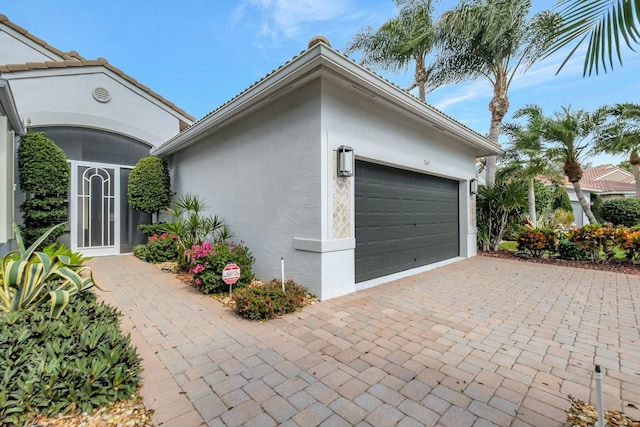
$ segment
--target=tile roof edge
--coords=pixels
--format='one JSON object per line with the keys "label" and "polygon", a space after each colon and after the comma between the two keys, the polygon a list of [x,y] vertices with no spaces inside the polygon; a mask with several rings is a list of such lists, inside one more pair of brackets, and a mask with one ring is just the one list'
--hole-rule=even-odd
{"label": "tile roof edge", "polygon": [[220,111],[262,83],[293,62],[315,49],[325,48],[367,73],[391,86],[419,103],[425,108],[450,120],[460,127],[485,140],[491,145],[500,150],[500,145],[490,140],[476,131],[447,114],[424,101],[421,100],[410,92],[406,90],[356,61],[323,41],[319,40],[313,45],[301,51],[244,89],[240,92],[211,111],[154,149],[154,151],[158,151],[173,150],[174,146],[171,143],[182,135],[201,123],[209,117]]}
{"label": "tile roof edge", "polygon": [[[42,63],[26,63],[29,64],[45,64],[48,62],[57,62],[78,61],[83,62],[82,66],[89,65],[102,65],[106,68],[115,73],[127,81],[181,115],[190,121],[195,122],[195,117],[191,115],[158,93],[152,90],[118,68],[108,63],[106,59],[101,57],[94,60],[89,60],[81,56],[78,52],[73,50],[66,53],[50,45],[45,41],[28,32],[26,29],[10,21],[6,15],[0,13],[0,24],[5,25],[19,33],[63,59],[60,61],[46,61]],[[18,66],[23,64],[1,64],[5,66],[11,65]],[[68,63],[69,66],[80,66],[80,65]],[[28,70],[19,70],[22,71],[28,71],[33,69],[29,68]],[[43,68],[53,68],[47,66]],[[11,70],[7,70],[3,72],[8,72]]]}

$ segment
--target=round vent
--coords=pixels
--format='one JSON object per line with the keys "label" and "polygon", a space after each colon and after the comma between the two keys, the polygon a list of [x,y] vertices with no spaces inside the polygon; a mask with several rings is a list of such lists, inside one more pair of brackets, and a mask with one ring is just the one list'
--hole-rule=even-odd
{"label": "round vent", "polygon": [[99,102],[105,103],[110,101],[111,97],[111,95],[107,89],[103,87],[97,87],[93,90],[92,94],[94,98],[95,99]]}

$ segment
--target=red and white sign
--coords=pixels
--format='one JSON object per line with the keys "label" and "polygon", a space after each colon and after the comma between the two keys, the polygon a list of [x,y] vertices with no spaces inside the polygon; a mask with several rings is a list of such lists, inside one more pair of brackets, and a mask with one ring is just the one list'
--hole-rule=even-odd
{"label": "red and white sign", "polygon": [[227,265],[223,270],[222,274],[222,278],[223,282],[230,285],[236,283],[239,279],[241,275],[241,271],[238,265],[232,263]]}

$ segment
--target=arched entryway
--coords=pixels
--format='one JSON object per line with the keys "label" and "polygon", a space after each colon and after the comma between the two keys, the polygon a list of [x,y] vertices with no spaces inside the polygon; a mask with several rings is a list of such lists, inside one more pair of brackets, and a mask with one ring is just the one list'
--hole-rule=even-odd
{"label": "arched entryway", "polygon": [[69,219],[64,241],[71,249],[79,251],[88,256],[113,255],[132,252],[133,246],[144,241],[144,236],[137,228],[138,224],[151,222],[149,216],[130,207],[127,200],[127,190],[129,175],[139,159],[148,155],[151,146],[125,136],[95,129],[70,127],[51,127],[33,129],[45,134],[65,151],[71,167],[71,183],[68,198]]}

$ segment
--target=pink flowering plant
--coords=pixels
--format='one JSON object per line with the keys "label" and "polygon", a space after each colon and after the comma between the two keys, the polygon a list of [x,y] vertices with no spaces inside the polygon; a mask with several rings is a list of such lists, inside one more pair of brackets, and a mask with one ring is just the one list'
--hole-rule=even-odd
{"label": "pink flowering plant", "polygon": [[208,294],[228,291],[229,286],[222,281],[222,272],[226,265],[233,263],[237,264],[240,268],[241,272],[241,277],[234,287],[240,287],[250,283],[254,277],[252,267],[255,260],[247,247],[241,242],[237,244],[233,242],[227,242],[215,243],[205,242],[200,245],[193,245],[191,249],[185,252],[185,256],[190,262],[190,268],[189,272],[193,275],[193,285],[203,293]]}

